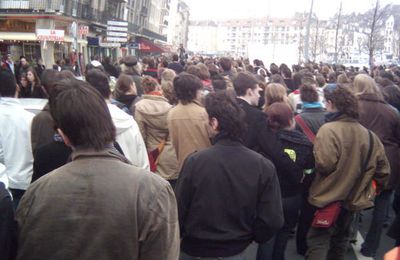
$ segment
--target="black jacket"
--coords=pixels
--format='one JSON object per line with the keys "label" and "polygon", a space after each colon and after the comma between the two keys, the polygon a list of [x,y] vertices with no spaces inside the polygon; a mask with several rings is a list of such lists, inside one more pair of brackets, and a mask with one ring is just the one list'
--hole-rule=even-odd
{"label": "black jacket", "polygon": [[298,186],[303,176],[303,169],[294,163],[289,157],[281,148],[281,144],[276,134],[271,131],[267,124],[267,115],[251,105],[244,100],[237,98],[238,102],[246,114],[245,119],[247,126],[247,130],[242,139],[243,139],[244,145],[253,150],[262,154],[271,160],[274,164],[279,174],[285,174],[279,177],[280,180],[285,179],[285,183],[294,187]]}
{"label": "black jacket", "polygon": [[239,142],[226,138],[219,138],[214,146],[188,156],[184,163],[175,189],[178,205],[179,220],[182,240],[181,248],[183,252],[196,257],[225,257],[235,255],[244,250],[253,240],[257,242],[266,242],[280,229],[283,223],[283,217],[279,184],[273,164],[262,156],[247,148]]}
{"label": "black jacket", "polygon": [[[291,154],[293,158],[291,158],[295,163],[299,167],[304,170],[309,169],[314,169],[315,165],[314,157],[313,152],[313,145],[304,134],[296,130],[288,131],[290,130],[282,130],[277,133],[283,149],[287,153]],[[306,179],[303,179],[303,184],[293,185],[286,179],[281,176],[287,176],[288,174],[278,172],[278,176],[280,181],[281,192],[283,197],[293,196],[301,192],[303,186],[307,191],[309,187],[313,178],[313,175],[306,175]]]}
{"label": "black jacket", "polygon": [[6,189],[4,184],[0,181],[0,258],[5,260],[14,259],[16,254],[16,225],[14,221],[14,215],[13,204],[11,199],[11,195],[9,193]]}
{"label": "black jacket", "polygon": [[181,73],[181,71],[182,73],[184,69],[182,65],[178,62],[173,62],[169,64],[168,67],[170,69],[174,70],[176,73],[177,74]]}
{"label": "black jacket", "polygon": [[[314,134],[316,135],[319,129],[325,122],[325,116],[327,113],[325,109],[321,107],[319,108],[303,108],[301,113],[299,114],[303,120]],[[296,125],[296,129],[302,132],[303,132],[301,128],[297,123]]]}

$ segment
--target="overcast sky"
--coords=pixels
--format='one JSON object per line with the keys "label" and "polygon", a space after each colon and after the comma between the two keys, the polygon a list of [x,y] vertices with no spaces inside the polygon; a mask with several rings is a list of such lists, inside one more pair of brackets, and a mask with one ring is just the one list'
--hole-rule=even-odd
{"label": "overcast sky", "polygon": [[[290,18],[295,12],[300,12],[309,11],[311,3],[311,0],[184,0],[189,6],[191,10],[190,12],[191,20],[204,19],[212,19],[217,20],[231,18],[267,17],[266,16],[283,18],[284,17]],[[314,11],[320,19],[326,19],[338,12],[341,0],[314,0]],[[343,13],[360,12],[364,12],[374,6],[375,0],[343,0]],[[400,4],[400,0],[381,0],[381,5],[390,4]]]}

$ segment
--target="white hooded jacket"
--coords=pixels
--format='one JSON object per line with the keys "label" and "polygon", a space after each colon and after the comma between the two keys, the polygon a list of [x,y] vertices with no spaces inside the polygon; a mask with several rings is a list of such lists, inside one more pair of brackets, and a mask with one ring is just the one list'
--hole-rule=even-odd
{"label": "white hooded jacket", "polygon": [[133,117],[129,115],[120,109],[116,106],[112,104],[107,104],[114,124],[116,128],[116,141],[120,146],[126,158],[134,165],[141,168],[145,169],[150,170],[147,151],[146,147],[137,124]]}

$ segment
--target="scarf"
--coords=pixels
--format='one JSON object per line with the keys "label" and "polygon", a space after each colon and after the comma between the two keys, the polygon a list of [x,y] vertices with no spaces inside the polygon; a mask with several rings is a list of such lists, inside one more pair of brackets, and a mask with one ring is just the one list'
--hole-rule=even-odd
{"label": "scarf", "polygon": [[322,108],[322,106],[320,102],[303,102],[303,108]]}

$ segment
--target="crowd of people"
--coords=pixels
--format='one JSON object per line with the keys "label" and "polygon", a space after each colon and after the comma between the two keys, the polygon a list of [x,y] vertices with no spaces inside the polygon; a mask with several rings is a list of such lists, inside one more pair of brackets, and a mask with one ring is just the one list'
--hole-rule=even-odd
{"label": "crowd of people", "polygon": [[[216,259],[237,260],[241,259],[284,260],[288,240],[295,235],[297,253],[311,260],[344,259],[350,243],[355,242],[358,224],[364,210],[373,208],[372,221],[361,250],[363,256],[375,257],[385,225],[390,225],[388,233],[400,247],[400,70],[396,67],[357,68],[313,63],[289,66],[272,64],[267,68],[261,60],[191,57],[186,60],[176,54],[171,57],[143,57],[127,56],[114,63],[110,58],[93,57],[83,72],[83,79],[69,64],[46,69],[40,62],[32,68],[23,56],[16,65],[8,54],[3,60],[0,73],[0,259],[156,259],[175,260]],[[48,104],[37,114],[25,110],[19,98],[48,98]],[[392,205],[397,216],[388,222],[389,209]]]}

